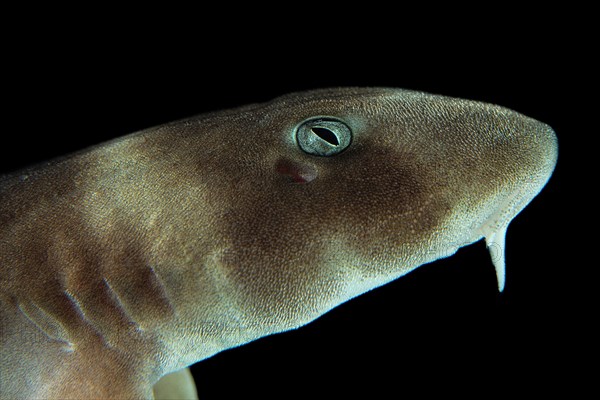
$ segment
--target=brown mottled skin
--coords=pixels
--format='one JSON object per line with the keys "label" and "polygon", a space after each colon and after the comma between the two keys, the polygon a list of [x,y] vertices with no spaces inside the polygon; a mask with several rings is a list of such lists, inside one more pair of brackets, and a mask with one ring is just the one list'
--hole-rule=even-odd
{"label": "brown mottled skin", "polygon": [[[196,117],[136,133],[0,179],[0,398],[153,398],[152,387],[162,377],[223,350],[267,335],[302,326],[348,299],[397,278],[423,264],[448,255],[506,225],[540,191],[554,169],[558,142],[549,126],[498,106],[404,90],[347,88],[312,91],[285,96],[270,102]],[[330,116],[344,122],[352,131],[352,142],[344,152],[326,157],[307,154],[297,144],[295,130],[303,121],[316,116]],[[181,381],[193,394],[193,384],[187,374]],[[176,387],[165,384],[167,394]]]}

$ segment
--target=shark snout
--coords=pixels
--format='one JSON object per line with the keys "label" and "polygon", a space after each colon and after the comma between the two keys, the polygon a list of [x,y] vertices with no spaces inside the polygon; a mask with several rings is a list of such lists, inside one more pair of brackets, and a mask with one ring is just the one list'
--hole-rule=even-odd
{"label": "shark snout", "polygon": [[503,290],[505,283],[505,237],[508,225],[512,220],[542,189],[549,179],[555,167],[558,154],[558,146],[556,134],[550,126],[523,116],[528,128],[512,133],[507,144],[511,150],[507,153],[505,163],[511,163],[510,169],[514,171],[510,179],[503,179],[504,186],[510,189],[504,191],[494,211],[481,227],[481,233],[484,237],[495,268],[499,291]]}

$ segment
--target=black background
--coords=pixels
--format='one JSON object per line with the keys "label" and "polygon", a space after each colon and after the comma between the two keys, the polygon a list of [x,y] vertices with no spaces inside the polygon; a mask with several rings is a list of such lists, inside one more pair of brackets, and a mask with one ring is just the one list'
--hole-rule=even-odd
{"label": "black background", "polygon": [[[420,395],[471,395],[575,393],[588,381],[583,365],[593,356],[588,340],[594,315],[581,311],[591,304],[591,293],[585,289],[589,267],[578,255],[596,245],[574,240],[583,236],[581,212],[590,189],[578,182],[589,173],[582,154],[594,133],[586,125],[590,79],[585,75],[589,60],[588,36],[581,27],[566,26],[574,19],[559,12],[550,19],[507,15],[504,22],[483,20],[473,25],[448,19],[442,29],[432,30],[439,23],[425,18],[410,29],[402,23],[408,16],[380,23],[371,15],[367,26],[361,18],[331,21],[309,16],[278,26],[248,23],[241,28],[225,22],[207,27],[210,14],[180,23],[171,16],[148,21],[140,19],[128,35],[122,34],[129,21],[94,22],[79,17],[67,24],[48,22],[40,27],[33,21],[5,36],[3,85],[4,119],[0,145],[0,172],[7,172],[138,130],[199,113],[268,100],[291,91],[334,86],[388,86],[418,90],[499,104],[550,124],[559,137],[559,163],[547,187],[510,225],[507,236],[507,282],[505,292],[497,293],[493,265],[482,241],[459,251],[456,255],[420,268],[397,281],[352,300],[299,330],[275,335],[217,355],[192,367],[200,396],[206,399],[258,396],[262,398],[352,396],[402,396],[415,390]],[[287,37],[290,30],[301,34],[302,39]]]}

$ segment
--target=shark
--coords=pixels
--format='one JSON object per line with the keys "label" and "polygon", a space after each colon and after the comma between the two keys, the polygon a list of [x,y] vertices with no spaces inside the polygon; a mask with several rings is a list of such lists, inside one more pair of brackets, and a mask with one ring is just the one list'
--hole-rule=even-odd
{"label": "shark", "polygon": [[460,248],[484,239],[490,252],[500,292],[505,286],[505,236],[509,223],[544,188],[557,162],[558,144],[555,132],[548,125],[498,105],[402,89],[345,87],[292,93],[267,102],[199,115],[128,135],[0,177],[0,398],[198,398],[188,366],[220,352],[270,335],[304,326],[344,302],[405,275],[419,266],[453,254]]}

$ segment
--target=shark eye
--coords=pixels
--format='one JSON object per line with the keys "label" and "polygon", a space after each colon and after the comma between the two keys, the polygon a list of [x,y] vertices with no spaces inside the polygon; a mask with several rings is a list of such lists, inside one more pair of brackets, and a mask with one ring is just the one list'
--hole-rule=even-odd
{"label": "shark eye", "polygon": [[301,149],[306,153],[318,156],[332,156],[338,154],[347,148],[350,144],[352,137],[352,133],[349,127],[340,120],[332,118],[315,118],[304,122],[296,129],[296,140]]}

